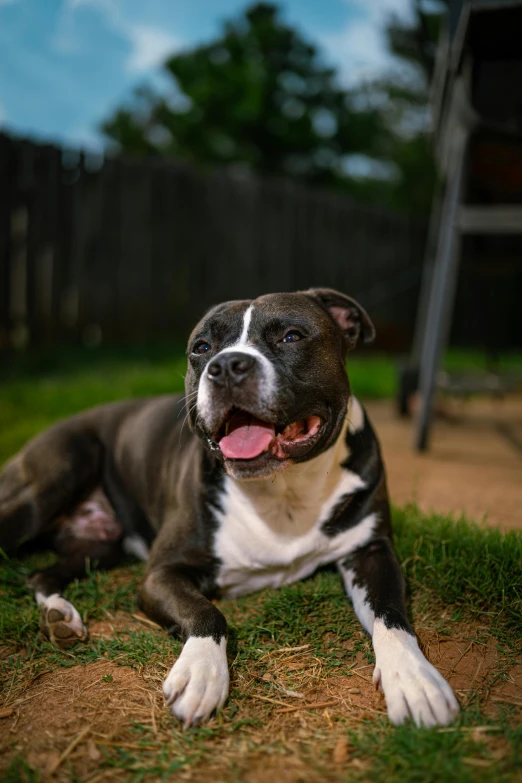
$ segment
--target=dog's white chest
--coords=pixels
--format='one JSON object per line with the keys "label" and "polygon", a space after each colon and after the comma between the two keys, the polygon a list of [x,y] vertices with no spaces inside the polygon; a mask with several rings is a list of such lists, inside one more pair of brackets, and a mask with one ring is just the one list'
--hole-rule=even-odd
{"label": "dog's white chest", "polygon": [[217,583],[225,596],[233,597],[268,587],[278,587],[301,579],[312,573],[320,566],[338,560],[371,538],[375,523],[374,514],[369,516],[355,527],[332,537],[323,534],[321,528],[341,499],[365,486],[359,476],[347,470],[338,469],[329,476],[318,463],[289,477],[285,474],[263,487],[252,483],[242,486],[227,477],[221,501],[222,509],[215,512],[219,524],[214,543],[214,550],[221,563]]}

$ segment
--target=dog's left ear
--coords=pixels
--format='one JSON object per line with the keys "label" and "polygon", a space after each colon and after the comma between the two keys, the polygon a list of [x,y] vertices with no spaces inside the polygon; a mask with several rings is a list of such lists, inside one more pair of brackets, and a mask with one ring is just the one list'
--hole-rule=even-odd
{"label": "dog's left ear", "polygon": [[345,295],[332,289],[313,288],[303,292],[317,301],[329,314],[343,332],[349,349],[353,349],[359,340],[365,343],[371,343],[375,337],[375,328],[369,316],[359,303]]}

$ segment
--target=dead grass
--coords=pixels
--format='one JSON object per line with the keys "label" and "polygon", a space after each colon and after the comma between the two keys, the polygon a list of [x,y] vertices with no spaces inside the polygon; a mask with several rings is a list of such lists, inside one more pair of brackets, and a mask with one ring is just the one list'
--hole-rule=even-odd
{"label": "dead grass", "polygon": [[522,727],[522,669],[519,618],[522,545],[519,536],[504,537],[421,515],[414,509],[396,514],[399,554],[410,585],[410,610],[423,650],[455,689],[464,712],[455,726],[432,731],[388,725],[383,696],[372,688],[373,655],[370,642],[354,618],[337,574],[326,571],[300,583],[221,604],[230,628],[231,695],[223,713],[202,728],[183,731],[166,710],[161,693],[162,682],[181,646],[136,609],[135,596],[143,567],[133,565],[108,573],[91,573],[85,581],[71,586],[67,593],[89,626],[90,641],[67,652],[56,651],[37,631],[37,610],[22,583],[28,569],[41,566],[44,560],[4,563],[0,599],[0,630],[6,645],[0,649],[0,778],[8,783],[27,781],[108,781],[137,783],[170,780],[225,783],[385,781],[389,783],[474,783],[484,781],[506,783],[520,779]]}
{"label": "dead grass", "polygon": [[[386,726],[384,698],[371,684],[370,642],[357,630],[352,648],[347,644],[345,673],[334,676],[310,644],[280,647],[262,651],[257,660],[233,666],[232,695],[224,714],[202,729],[183,732],[165,710],[160,688],[167,666],[159,660],[150,666],[133,668],[103,657],[88,664],[54,668],[21,680],[8,691],[0,724],[0,769],[6,773],[15,758],[21,759],[44,780],[67,781],[166,779],[175,773],[176,779],[193,781],[226,780],[254,783],[270,780],[297,782],[347,780],[346,773],[371,780],[372,759],[362,755],[354,737],[368,725],[390,732]],[[503,654],[485,625],[455,624],[450,639],[431,627],[418,627],[419,639],[427,655],[454,687],[464,708],[473,704],[487,720],[481,725],[463,726],[459,731],[483,750],[479,757],[463,757],[470,770],[491,771],[497,760],[505,758],[509,748],[496,725],[507,705],[518,721],[522,715],[522,666]],[[161,643],[165,634],[141,616],[118,613],[89,624],[91,640],[129,637],[138,628],[143,627]],[[458,730],[451,727],[439,731],[450,733]]]}

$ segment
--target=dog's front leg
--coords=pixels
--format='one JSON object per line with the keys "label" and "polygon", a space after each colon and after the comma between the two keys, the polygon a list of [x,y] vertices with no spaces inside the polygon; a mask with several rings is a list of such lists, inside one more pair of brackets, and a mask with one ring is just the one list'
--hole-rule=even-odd
{"label": "dog's front leg", "polygon": [[389,719],[393,724],[400,724],[411,717],[418,726],[448,725],[459,712],[458,704],[451,688],[436,669],[428,662],[420,650],[414,633],[407,618],[404,596],[404,583],[398,562],[389,539],[384,537],[375,540],[356,551],[339,564],[347,592],[352,600],[356,614],[366,631],[371,635],[376,659],[373,680],[376,686],[382,686],[386,700]]}
{"label": "dog's front leg", "polygon": [[226,651],[226,639],[227,629],[225,617],[199,590],[197,575],[177,565],[154,565],[149,572],[141,592],[141,605],[146,614],[172,632],[180,631],[185,642],[181,654],[172,667],[163,685],[163,692],[173,714],[183,721],[185,727],[195,726],[209,718],[213,712],[222,707],[227,698],[229,686],[229,675]]}

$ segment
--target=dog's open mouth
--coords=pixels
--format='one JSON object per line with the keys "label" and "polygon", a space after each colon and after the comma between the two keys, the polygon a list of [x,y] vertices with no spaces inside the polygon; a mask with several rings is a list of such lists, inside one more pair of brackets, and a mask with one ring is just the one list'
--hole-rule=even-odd
{"label": "dog's open mouth", "polygon": [[220,437],[216,438],[224,458],[231,459],[252,460],[266,452],[270,452],[276,457],[283,459],[289,455],[289,451],[294,447],[307,444],[315,440],[321,428],[322,421],[317,415],[312,415],[289,424],[282,428],[278,428],[274,424],[263,421],[243,410],[233,410],[222,427]]}

